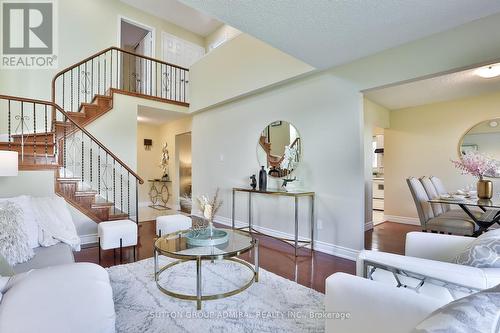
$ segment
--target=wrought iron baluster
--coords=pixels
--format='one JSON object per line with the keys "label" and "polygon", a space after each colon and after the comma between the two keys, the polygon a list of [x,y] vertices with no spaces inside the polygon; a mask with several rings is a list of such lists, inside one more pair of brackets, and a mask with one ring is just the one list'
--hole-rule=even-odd
{"label": "wrought iron baluster", "polygon": [[111,49],[110,52],[110,88],[112,88],[113,78],[113,49]]}
{"label": "wrought iron baluster", "polygon": [[130,174],[131,173],[127,172],[127,213],[129,216],[130,219]]}
{"label": "wrought iron baluster", "polygon": [[90,184],[92,188],[93,176],[93,154],[92,140],[89,139],[89,146],[90,144],[89,153],[90,171],[89,179],[90,177]]}
{"label": "wrought iron baluster", "polygon": [[45,155],[46,163],[48,163],[48,117],[47,106],[45,103],[44,112],[44,119],[45,125],[44,123],[45,129]]}
{"label": "wrought iron baluster", "polygon": [[11,114],[11,101],[9,98],[8,103],[8,147],[10,151],[11,149]]}
{"label": "wrought iron baluster", "polygon": [[104,71],[103,79],[104,83],[103,81],[104,88],[103,91],[105,95],[106,91],[107,83],[106,77],[107,79],[106,74],[106,68],[107,66],[106,59],[107,61],[106,56],[104,53],[103,73]]}
{"label": "wrought iron baluster", "polygon": [[123,166],[121,166],[120,173],[120,210],[123,211],[124,211],[123,204]]}
{"label": "wrought iron baluster", "polygon": [[94,87],[94,58],[92,58],[91,61],[91,95],[93,96],[95,94]]}
{"label": "wrought iron baluster", "polygon": [[97,85],[98,83],[98,91],[100,95],[101,93],[101,82],[100,78],[101,66],[101,56],[99,55],[97,59],[98,67],[98,71],[97,75],[98,79]]}
{"label": "wrought iron baluster", "polygon": [[78,66],[78,70],[77,91],[78,92],[77,101],[76,109],[78,112],[80,105],[80,89],[79,85],[81,84],[80,73],[80,66]]}
{"label": "wrought iron baluster", "polygon": [[105,177],[104,182],[106,194],[106,201],[108,201],[108,194],[109,190],[107,180],[108,182],[107,176],[108,166],[109,168],[108,159],[108,154],[106,151],[105,160],[105,170],[103,176]]}
{"label": "wrought iron baluster", "polygon": [[66,177],[67,159],[67,146],[66,148],[67,142],[67,129],[66,125],[67,123],[67,119],[66,115],[64,115],[63,128],[63,163],[64,173],[64,177]]}
{"label": "wrought iron baluster", "polygon": [[113,185],[112,183],[113,191],[113,209],[116,214],[116,191],[115,193],[116,187],[116,178],[115,171],[116,165],[116,161],[114,158],[113,163],[113,168],[112,179]]}
{"label": "wrought iron baluster", "polygon": [[82,130],[81,135],[81,179],[83,183],[84,181],[84,134]]}
{"label": "wrought iron baluster", "polygon": [[88,100],[88,89],[87,85],[88,77],[87,66],[87,62],[85,62],[84,67],[84,73],[85,73],[84,77],[85,81],[84,86],[84,99],[87,104]]}
{"label": "wrought iron baluster", "polygon": [[71,69],[70,72],[70,104],[70,111],[73,111],[73,70],[75,69]]}
{"label": "wrought iron baluster", "polygon": [[21,119],[20,117],[21,123],[21,161],[24,162],[24,103],[25,102],[21,101]]}
{"label": "wrought iron baluster", "polygon": [[101,192],[101,176],[100,174],[101,164],[100,147],[98,147],[98,171],[97,173],[98,179],[97,183],[98,187],[98,193],[100,196]]}
{"label": "wrought iron baluster", "polygon": [[64,111],[65,109],[65,77],[66,73],[65,72],[62,76],[62,107]]}
{"label": "wrought iron baluster", "polygon": [[149,61],[150,65],[149,78],[150,83],[149,90],[149,95],[152,95],[152,69],[153,69],[152,65],[152,61],[150,59]]}
{"label": "wrought iron baluster", "polygon": [[[36,105],[37,104],[33,103],[33,148],[34,164],[36,164],[37,157],[36,136]],[[29,133],[27,136],[28,136],[29,139]]]}
{"label": "wrought iron baluster", "polygon": [[172,95],[173,91],[172,86],[172,78],[173,80],[172,75],[173,77],[172,72],[172,68],[171,66],[167,66],[169,67],[169,82],[170,80],[169,90],[170,94],[169,99],[172,99]]}

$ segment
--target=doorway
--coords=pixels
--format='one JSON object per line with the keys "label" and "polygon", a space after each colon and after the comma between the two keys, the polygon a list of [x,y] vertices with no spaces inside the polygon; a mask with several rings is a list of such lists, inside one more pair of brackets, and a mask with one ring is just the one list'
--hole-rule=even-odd
{"label": "doorway", "polygon": [[191,132],[189,132],[176,135],[175,146],[176,144],[176,152],[178,164],[177,171],[179,180],[177,186],[178,186],[180,210],[186,213],[191,213],[192,203],[191,194],[192,196],[192,160],[191,137]]}
{"label": "doorway", "polygon": [[[153,28],[143,24],[124,17],[119,17],[119,43],[121,49],[147,57],[154,57],[154,49],[155,32]],[[150,90],[151,66],[147,59],[126,54],[122,55],[122,78],[120,81],[123,90],[140,93],[145,93]]]}

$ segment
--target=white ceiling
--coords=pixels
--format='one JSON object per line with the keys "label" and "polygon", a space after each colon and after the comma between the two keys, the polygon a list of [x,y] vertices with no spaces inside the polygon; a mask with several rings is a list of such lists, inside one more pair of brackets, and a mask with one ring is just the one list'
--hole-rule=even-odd
{"label": "white ceiling", "polygon": [[212,32],[222,25],[221,22],[190,7],[183,4],[176,0],[120,0],[123,2],[155,16],[175,24],[185,29],[204,37]]}
{"label": "white ceiling", "polygon": [[500,11],[500,1],[496,0],[360,0],[353,1],[312,0],[282,0],[278,1],[260,0],[219,0],[215,1],[199,0],[179,0],[184,3],[210,15],[240,30],[256,37],[319,69],[323,69],[338,65],[439,32],[443,31]]}
{"label": "white ceiling", "polygon": [[474,73],[476,69],[467,70],[431,78],[364,92],[365,96],[372,101],[385,107],[392,110],[446,101],[475,96],[491,92],[500,91],[500,77],[486,79],[478,76]]}
{"label": "white ceiling", "polygon": [[161,125],[165,123],[190,116],[190,115],[185,113],[166,110],[140,105],[138,107],[138,115],[137,119],[139,123],[140,122],[149,124],[154,125]]}

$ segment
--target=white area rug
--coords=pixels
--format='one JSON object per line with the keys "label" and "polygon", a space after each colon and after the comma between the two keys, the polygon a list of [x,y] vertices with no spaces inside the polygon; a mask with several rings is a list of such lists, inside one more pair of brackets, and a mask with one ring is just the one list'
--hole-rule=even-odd
{"label": "white area rug", "polygon": [[[177,299],[164,294],[158,289],[153,277],[153,258],[130,264],[115,266],[108,269],[114,294],[115,308],[117,314],[116,327],[118,333],[153,332],[191,332],[195,333],[246,332],[324,332],[324,319],[313,318],[324,311],[323,294],[261,269],[259,273],[259,281],[241,293],[224,299],[202,302],[202,311],[196,311],[196,302]],[[211,263],[205,260],[202,267],[203,287],[204,294],[227,291],[242,285],[251,278],[251,273],[246,267],[226,261]],[[195,294],[195,262],[190,262],[174,266],[162,275],[160,281],[163,285],[176,292]],[[160,264],[171,262],[170,258],[160,257]]]}

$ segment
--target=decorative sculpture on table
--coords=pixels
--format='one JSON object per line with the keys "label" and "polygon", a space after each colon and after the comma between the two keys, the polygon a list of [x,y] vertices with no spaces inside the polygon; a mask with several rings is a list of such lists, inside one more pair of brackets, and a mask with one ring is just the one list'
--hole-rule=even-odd
{"label": "decorative sculpture on table", "polygon": [[169,159],[168,144],[166,141],[162,149],[162,154],[160,166],[163,172],[162,180],[168,180],[168,169]]}
{"label": "decorative sculpture on table", "polygon": [[497,163],[492,159],[483,154],[473,151],[468,151],[457,161],[452,159],[452,162],[456,168],[462,171],[462,174],[468,174],[478,178],[477,187],[477,194],[480,199],[491,199],[493,195],[493,186],[491,180],[485,180],[484,177],[496,171],[498,167]]}
{"label": "decorative sculpture on table", "polygon": [[261,170],[259,172],[259,190],[262,191],[266,191],[267,189],[267,174],[264,166],[261,166]]}
{"label": "decorative sculpture on table", "polygon": [[250,184],[253,190],[256,190],[257,185],[256,176],[254,173],[250,178],[251,180],[251,184]]}
{"label": "decorative sculpture on table", "polygon": [[217,189],[215,194],[211,201],[206,195],[199,196],[196,200],[198,207],[207,221],[207,226],[205,229],[197,230],[192,230],[187,233],[186,237],[188,244],[195,246],[211,246],[225,243],[228,239],[228,233],[221,229],[217,229],[213,227],[213,221],[217,212],[221,207],[223,203],[219,198],[219,189]]}

